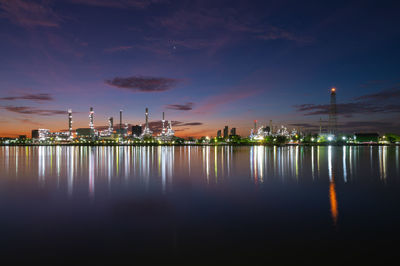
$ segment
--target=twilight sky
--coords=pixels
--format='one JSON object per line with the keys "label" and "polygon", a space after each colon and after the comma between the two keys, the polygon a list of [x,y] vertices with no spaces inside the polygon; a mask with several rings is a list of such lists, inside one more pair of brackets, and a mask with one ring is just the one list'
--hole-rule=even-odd
{"label": "twilight sky", "polygon": [[91,105],[95,109],[95,126],[104,126],[111,115],[117,122],[120,108],[124,110],[124,122],[139,124],[144,123],[144,109],[149,106],[151,122],[160,121],[162,111],[166,111],[166,118],[174,121],[177,136],[213,136],[225,125],[236,127],[239,134],[247,136],[255,119],[265,124],[271,119],[275,125],[282,124],[316,131],[320,119],[327,120],[330,87],[336,87],[340,129],[347,132],[361,131],[400,132],[400,3],[396,1],[228,1],[121,0],[108,1],[104,0],[0,0],[0,136],[30,135],[30,129],[47,128],[54,130],[67,129],[66,109],[71,108],[74,113],[74,128],[88,126],[88,112]]}

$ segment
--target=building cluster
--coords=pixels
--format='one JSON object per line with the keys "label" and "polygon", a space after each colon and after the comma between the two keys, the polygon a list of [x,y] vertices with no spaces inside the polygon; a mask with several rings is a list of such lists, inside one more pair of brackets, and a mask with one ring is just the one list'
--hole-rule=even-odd
{"label": "building cluster", "polygon": [[32,139],[38,141],[47,141],[49,140],[70,142],[79,139],[94,141],[95,140],[114,140],[116,139],[121,140],[134,139],[143,140],[153,138],[159,141],[168,142],[173,140],[175,133],[172,127],[172,121],[165,121],[165,113],[163,112],[161,121],[162,125],[161,131],[158,135],[154,136],[152,131],[149,126],[149,112],[147,107],[145,110],[145,122],[144,126],[140,125],[133,125],[130,131],[128,124],[123,122],[123,113],[120,109],[120,119],[119,124],[115,129],[113,116],[108,118],[108,127],[104,129],[96,129],[94,122],[94,112],[93,107],[90,107],[89,114],[89,128],[77,128],[74,133],[72,125],[72,110],[68,109],[68,131],[56,132],[52,132],[48,129],[36,129],[32,130]]}
{"label": "building cluster", "polygon": [[272,121],[273,120],[270,120],[269,125],[265,125],[257,126],[257,120],[255,120],[254,123],[254,127],[251,129],[249,138],[253,140],[260,140],[264,139],[269,136],[273,137],[282,136],[288,138],[293,137],[299,134],[300,134],[299,130],[293,129],[289,132],[288,128],[282,125],[280,127],[276,126],[273,126]]}
{"label": "building cluster", "polygon": [[226,138],[237,136],[236,132],[236,128],[232,127],[229,134],[229,127],[227,126],[225,126],[223,130],[223,134],[222,136],[222,131],[220,130],[217,131],[217,138],[221,138],[228,139]]}

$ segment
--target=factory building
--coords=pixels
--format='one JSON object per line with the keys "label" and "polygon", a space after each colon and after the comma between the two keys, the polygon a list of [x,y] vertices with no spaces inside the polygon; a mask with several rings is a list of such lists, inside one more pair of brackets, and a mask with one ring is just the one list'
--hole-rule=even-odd
{"label": "factory building", "polygon": [[41,140],[45,140],[49,138],[50,134],[50,130],[48,129],[34,129],[36,130],[32,130],[32,139]]}

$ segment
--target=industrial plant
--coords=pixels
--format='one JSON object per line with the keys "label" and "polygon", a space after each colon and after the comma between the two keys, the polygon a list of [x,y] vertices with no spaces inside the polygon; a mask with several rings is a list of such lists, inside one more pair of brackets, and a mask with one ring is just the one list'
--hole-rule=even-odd
{"label": "industrial plant", "polygon": [[149,123],[149,111],[147,107],[145,110],[145,122],[144,126],[140,125],[136,125],[132,126],[129,132],[128,123],[123,123],[123,111],[120,109],[119,118],[119,124],[116,129],[114,126],[114,117],[108,117],[108,128],[102,129],[96,129],[94,118],[94,111],[93,107],[90,107],[89,112],[89,127],[85,128],[77,128],[74,133],[73,129],[72,110],[68,108],[68,131],[56,132],[52,132],[48,129],[36,129],[32,130],[32,139],[36,141],[43,142],[50,140],[60,142],[73,142],[78,140],[91,141],[117,141],[122,144],[125,141],[153,139],[162,142],[174,142],[175,133],[172,127],[172,121],[166,121],[164,111],[162,114],[162,118],[161,122],[162,126],[161,131],[158,135],[153,136],[153,132],[150,128]]}
{"label": "industrial plant", "polygon": [[287,144],[291,145],[306,144],[379,144],[399,143],[400,139],[397,135],[391,134],[387,134],[381,137],[378,133],[363,133],[345,134],[338,132],[337,120],[336,88],[330,88],[330,100],[326,124],[324,127],[322,117],[319,121],[319,132],[315,133],[309,132],[307,133],[299,128],[289,128],[284,125],[273,124],[272,120],[264,124],[259,123],[255,120],[248,137],[242,137],[236,133],[236,127],[229,128],[226,124],[223,129],[217,130],[215,137],[204,136],[196,139],[190,137],[185,140],[176,136],[172,126],[172,120],[165,120],[165,114],[163,111],[160,123],[155,127],[151,128],[149,121],[149,108],[145,108],[144,124],[131,125],[123,121],[123,110],[119,110],[119,123],[115,125],[113,116],[108,118],[108,126],[95,127],[95,113],[93,107],[89,107],[88,127],[73,129],[73,114],[71,109],[68,109],[68,130],[57,132],[52,132],[48,129],[36,129],[32,130],[32,139],[28,141],[25,135],[22,135],[17,139],[12,140],[5,138],[0,139],[0,144],[104,144],[211,144],[248,144],[252,145],[257,144]]}

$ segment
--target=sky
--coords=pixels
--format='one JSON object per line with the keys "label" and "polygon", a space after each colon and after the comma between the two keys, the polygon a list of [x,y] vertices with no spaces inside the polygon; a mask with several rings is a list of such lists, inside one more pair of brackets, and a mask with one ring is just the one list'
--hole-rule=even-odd
{"label": "sky", "polygon": [[168,120],[172,120],[177,136],[213,136],[226,125],[237,128],[237,133],[244,136],[249,134],[255,119],[260,125],[269,123],[307,130],[318,131],[320,120],[327,125],[331,87],[337,90],[338,128],[344,132],[400,132],[400,3],[396,1],[237,1],[118,0],[0,0],[0,136],[30,135],[31,129],[46,128],[56,131],[67,129],[67,109],[73,110],[74,128],[88,127],[89,108],[94,107],[96,127],[106,126],[109,116],[117,122],[122,108],[124,122],[134,125],[144,123],[144,110],[148,106],[152,125],[157,126],[164,111]]}

